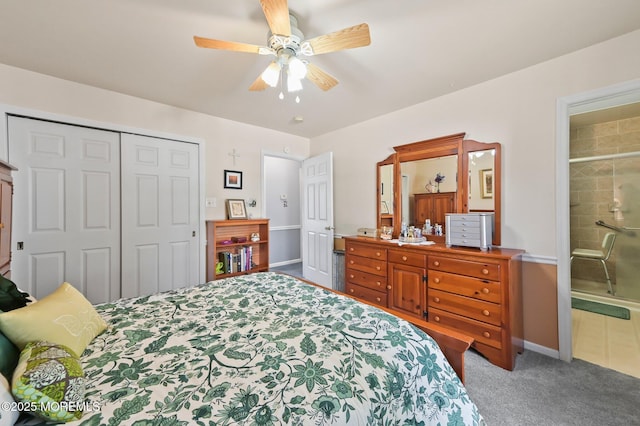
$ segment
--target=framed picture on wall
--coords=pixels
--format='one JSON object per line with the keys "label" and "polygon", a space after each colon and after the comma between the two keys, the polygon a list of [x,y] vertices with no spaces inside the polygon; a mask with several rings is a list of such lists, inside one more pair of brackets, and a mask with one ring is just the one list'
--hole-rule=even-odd
{"label": "framed picture on wall", "polygon": [[481,196],[483,198],[493,198],[493,169],[484,169],[480,171]]}
{"label": "framed picture on wall", "polygon": [[240,171],[224,170],[224,188],[237,189],[242,189],[242,172]]}
{"label": "framed picture on wall", "polygon": [[229,220],[238,219],[247,219],[246,207],[244,200],[240,199],[227,199],[226,202],[227,212],[227,216]]}

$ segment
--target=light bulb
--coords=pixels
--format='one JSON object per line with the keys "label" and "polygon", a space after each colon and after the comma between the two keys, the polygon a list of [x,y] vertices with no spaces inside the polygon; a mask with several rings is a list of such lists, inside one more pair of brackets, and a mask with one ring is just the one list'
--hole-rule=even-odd
{"label": "light bulb", "polygon": [[300,103],[300,97],[298,96],[297,95],[295,99],[296,103]]}
{"label": "light bulb", "polygon": [[294,57],[289,60],[288,66],[288,70],[289,74],[293,76],[299,80],[305,77],[307,73],[307,69],[305,64],[301,60],[296,57]]}
{"label": "light bulb", "polygon": [[276,87],[280,76],[281,67],[278,62],[274,61],[264,71],[261,76],[263,80],[267,84],[272,87]]}
{"label": "light bulb", "polygon": [[302,90],[302,85],[301,81],[289,72],[288,75],[287,82],[287,86],[288,92],[294,92]]}
{"label": "light bulb", "polygon": [[281,91],[278,97],[279,97],[280,100],[283,100],[284,99],[284,95],[282,91]]}

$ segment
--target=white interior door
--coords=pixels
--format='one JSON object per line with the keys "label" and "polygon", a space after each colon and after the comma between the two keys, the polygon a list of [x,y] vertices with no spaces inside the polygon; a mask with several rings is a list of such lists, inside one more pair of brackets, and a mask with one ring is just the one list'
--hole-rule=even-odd
{"label": "white interior door", "polygon": [[14,175],[14,195],[12,280],[39,299],[53,291],[64,281],[68,281],[95,304],[120,298],[120,228],[119,133],[18,117],[9,117],[9,142],[10,162],[18,168]]}
{"label": "white interior door", "polygon": [[154,293],[176,288],[195,285],[199,283],[199,222],[198,183],[199,171],[198,148],[196,144],[123,133],[122,138],[122,276],[122,297],[129,297]]}
{"label": "white interior door", "polygon": [[304,160],[302,165],[303,209],[302,239],[303,259],[303,277],[313,282],[329,288],[333,288],[332,277],[332,263],[334,233],[333,220],[333,154],[329,152]]}

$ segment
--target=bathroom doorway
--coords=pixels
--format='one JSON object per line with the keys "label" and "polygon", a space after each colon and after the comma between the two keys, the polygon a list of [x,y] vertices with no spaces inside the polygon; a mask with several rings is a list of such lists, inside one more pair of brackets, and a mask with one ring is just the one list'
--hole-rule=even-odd
{"label": "bathroom doorway", "polygon": [[572,351],[574,357],[640,378],[640,235],[640,102],[592,112],[570,116],[569,173],[569,193],[571,269],[571,297],[629,308],[631,319],[627,320],[572,309]]}

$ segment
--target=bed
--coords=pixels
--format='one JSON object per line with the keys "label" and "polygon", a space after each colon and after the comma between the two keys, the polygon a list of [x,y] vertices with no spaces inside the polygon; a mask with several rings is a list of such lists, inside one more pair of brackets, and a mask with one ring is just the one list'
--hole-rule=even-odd
{"label": "bed", "polygon": [[[407,321],[376,308],[286,275],[267,272],[234,277],[184,289],[97,305],[95,309],[108,325],[107,329],[92,340],[80,358],[86,380],[85,411],[81,419],[67,423],[77,425],[161,425],[286,425],[399,424],[484,425],[484,420],[469,397],[462,382],[433,339]],[[37,424],[39,419],[22,416],[18,424]]]}

